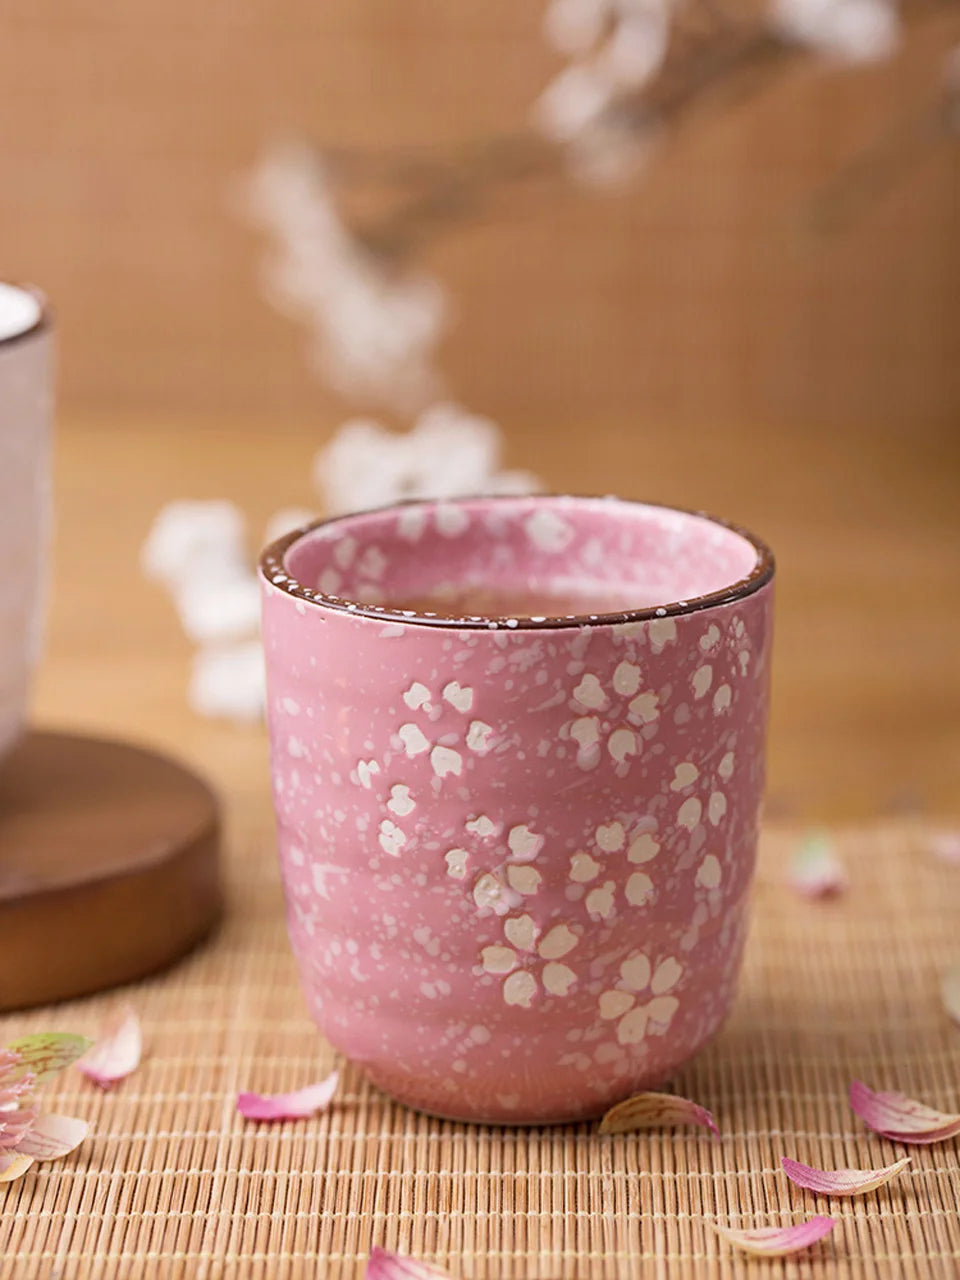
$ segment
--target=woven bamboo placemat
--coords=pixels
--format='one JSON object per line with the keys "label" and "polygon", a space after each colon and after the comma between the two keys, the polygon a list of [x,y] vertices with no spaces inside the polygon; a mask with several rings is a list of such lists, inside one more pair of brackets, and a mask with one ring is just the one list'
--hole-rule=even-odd
{"label": "woven bamboo placemat", "polygon": [[[106,1096],[72,1072],[44,1092],[46,1106],[91,1119],[95,1133],[67,1160],[35,1167],[0,1193],[0,1271],[19,1280],[34,1279],[359,1277],[371,1243],[416,1254],[470,1278],[819,1276],[847,1278],[957,1276],[960,1272],[960,1143],[912,1149],[913,1164],[895,1183],[855,1200],[817,1200],[789,1184],[778,1168],[785,1153],[820,1167],[879,1167],[905,1151],[868,1134],[845,1102],[851,1077],[923,1098],[943,1110],[960,1110],[960,1032],[941,1011],[937,991],[940,970],[960,960],[960,869],[934,860],[918,827],[886,826],[837,836],[852,884],[843,899],[805,904],[781,885],[795,833],[768,831],[763,844],[753,932],[737,1011],[721,1038],[673,1083],[717,1113],[720,1141],[687,1130],[599,1139],[590,1125],[528,1130],[474,1128],[417,1116],[383,1098],[348,1066],[334,1108],[313,1120],[273,1127],[245,1123],[234,1109],[237,1090],[281,1091],[316,1080],[335,1062],[305,1016],[284,934],[282,906],[269,829],[255,826],[232,843],[230,915],[218,939],[171,973],[124,992],[2,1021],[0,1039],[45,1027],[95,1032],[102,1017],[124,997],[140,1012],[149,1046],[141,1070]],[[839,1219],[832,1236],[798,1261],[773,1262],[737,1256],[706,1224],[785,1225],[819,1211]]]}

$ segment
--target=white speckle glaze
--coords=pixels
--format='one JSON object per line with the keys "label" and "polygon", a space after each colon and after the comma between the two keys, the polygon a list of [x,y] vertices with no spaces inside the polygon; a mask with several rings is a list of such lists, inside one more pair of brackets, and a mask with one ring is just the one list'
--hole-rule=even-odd
{"label": "white speckle glaze", "polygon": [[[458,1118],[516,1124],[568,1120],[597,1114],[618,1099],[665,1080],[716,1032],[730,1009],[740,964],[763,781],[772,602],[772,563],[762,544],[707,518],[615,500],[512,498],[417,505],[344,518],[275,544],[262,563],[274,791],[290,932],[308,1002],[323,1033],[386,1090],[413,1107]],[[517,575],[597,580],[605,587],[640,572],[649,603],[652,583],[664,604],[580,622],[561,619],[434,618],[347,606],[373,545],[385,598],[408,599],[450,582]],[[337,565],[343,599],[317,597],[318,583]]]}
{"label": "white speckle glaze", "polygon": [[32,670],[40,650],[50,506],[50,481],[49,477],[52,339],[38,299],[27,290],[0,284],[0,547],[3,551],[0,578],[0,757],[14,744],[22,729]]}

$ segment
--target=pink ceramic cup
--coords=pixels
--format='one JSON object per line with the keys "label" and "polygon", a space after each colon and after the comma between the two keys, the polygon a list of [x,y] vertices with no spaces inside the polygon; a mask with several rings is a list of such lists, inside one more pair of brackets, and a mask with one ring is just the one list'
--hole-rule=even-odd
{"label": "pink ceramic cup", "polygon": [[[448,1117],[502,1123],[557,1122],[593,1116],[624,1096],[665,1081],[715,1034],[729,1011],[741,962],[763,784],[770,656],[773,560],[766,546],[744,531],[694,513],[613,499],[514,497],[406,505],[337,519],[288,536],[265,551],[261,566],[274,794],[290,933],[310,1008],[325,1036],[382,1088],[413,1107]],[[551,617],[426,616],[383,606],[464,588],[523,596],[532,586],[561,595],[588,586],[593,595],[637,603],[631,612]]]}

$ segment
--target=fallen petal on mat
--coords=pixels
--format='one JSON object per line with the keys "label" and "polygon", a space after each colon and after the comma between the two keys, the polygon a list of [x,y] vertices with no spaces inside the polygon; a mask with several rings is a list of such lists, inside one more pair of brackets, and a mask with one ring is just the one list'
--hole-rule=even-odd
{"label": "fallen petal on mat", "polygon": [[791,858],[786,882],[801,896],[814,900],[835,896],[847,889],[847,877],[833,844],[825,835],[813,834],[806,837]]}
{"label": "fallen petal on mat", "polygon": [[142,1034],[139,1021],[134,1011],[128,1008],[120,1020],[108,1025],[93,1047],[78,1063],[79,1069],[91,1080],[102,1088],[107,1089],[136,1070],[140,1063],[142,1055]]}
{"label": "fallen petal on mat", "polygon": [[91,1041],[85,1037],[68,1033],[39,1033],[21,1038],[6,1045],[6,1051],[17,1054],[19,1059],[14,1070],[10,1072],[9,1079],[16,1079],[29,1074],[38,1082],[61,1071],[75,1062],[91,1047]]}
{"label": "fallen petal on mat", "polygon": [[825,1216],[816,1216],[810,1219],[792,1226],[743,1230],[722,1227],[714,1223],[710,1224],[723,1238],[736,1247],[749,1253],[766,1257],[782,1257],[799,1252],[813,1245],[830,1233],[834,1228],[835,1220]]}
{"label": "fallen petal on mat", "polygon": [[14,1154],[21,1154],[37,1161],[45,1161],[59,1159],[76,1149],[87,1135],[90,1127],[86,1121],[76,1118],[50,1114],[41,1114],[27,1131],[17,1147]]}
{"label": "fallen petal on mat", "polygon": [[338,1084],[339,1072],[335,1071],[323,1081],[286,1094],[264,1095],[244,1091],[238,1095],[237,1105],[240,1112],[247,1119],[266,1122],[308,1118],[326,1109],[332,1100]]}
{"label": "fallen petal on mat", "polygon": [[373,1247],[370,1253],[365,1273],[365,1280],[453,1280],[449,1273],[425,1262],[398,1254],[389,1252],[378,1247]]}
{"label": "fallen petal on mat", "polygon": [[873,1131],[891,1140],[909,1144],[925,1145],[950,1139],[960,1134],[960,1115],[940,1112],[898,1092],[875,1092],[860,1081],[854,1081],[850,1087],[850,1103],[852,1108]]}
{"label": "fallen petal on mat", "polygon": [[32,1157],[15,1152],[0,1152],[0,1184],[8,1183],[18,1180],[34,1162]]}
{"label": "fallen petal on mat", "polygon": [[784,1172],[793,1183],[807,1190],[827,1195],[853,1196],[871,1191],[888,1182],[911,1163],[911,1157],[906,1157],[885,1168],[873,1170],[848,1169],[820,1170],[783,1156],[781,1162]]}
{"label": "fallen petal on mat", "polygon": [[956,1023],[960,1024],[960,966],[956,966],[945,973],[941,982],[941,993],[944,1006],[948,1014]]}
{"label": "fallen petal on mat", "polygon": [[694,1125],[709,1129],[714,1135],[719,1136],[719,1131],[712,1113],[691,1100],[672,1094],[653,1092],[645,1092],[633,1096],[614,1106],[602,1118],[599,1129],[600,1134],[624,1133],[655,1128]]}

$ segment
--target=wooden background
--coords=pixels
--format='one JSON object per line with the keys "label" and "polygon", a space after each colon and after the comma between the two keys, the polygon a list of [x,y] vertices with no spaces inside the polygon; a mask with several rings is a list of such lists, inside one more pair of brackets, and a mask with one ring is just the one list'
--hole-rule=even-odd
{"label": "wooden background", "polygon": [[[960,770],[960,692],[955,651],[960,617],[960,266],[958,146],[946,143],[923,154],[844,236],[818,242],[807,223],[812,194],[864,146],[930,104],[946,46],[960,38],[960,9],[926,25],[892,64],[839,75],[806,65],[749,104],[695,121],[634,191],[613,198],[558,191],[526,197],[437,244],[427,263],[447,283],[459,322],[443,354],[452,389],[464,403],[504,424],[509,465],[535,469],[552,488],[643,497],[716,511],[754,527],[776,548],[780,569],[770,809],[803,820],[862,818],[910,805],[956,813]],[[269,310],[256,291],[262,241],[230,211],[237,181],[270,139],[304,131],[343,145],[444,142],[516,127],[559,64],[540,35],[541,0],[135,0],[0,0],[0,275],[44,283],[60,314],[62,363],[58,500],[59,546],[49,641],[35,705],[42,722],[138,736],[201,764],[239,759],[265,795],[263,735],[202,722],[185,711],[189,652],[167,599],[139,577],[136,554],[159,505],[174,497],[229,497],[245,507],[257,541],[270,511],[293,502],[315,504],[308,475],[314,451],[353,407],[334,401],[307,371],[301,330]]]}
{"label": "wooden background", "polygon": [[[233,185],[270,139],[304,132],[339,144],[431,143],[516,127],[559,64],[540,35],[541,0],[155,0],[3,0],[0,4],[0,277],[37,280],[48,289],[62,321],[62,402],[67,410],[335,419],[342,412],[305,368],[302,333],[259,300],[255,280],[263,244],[230,210]],[[960,407],[960,254],[957,147],[946,142],[922,155],[848,233],[824,241],[809,232],[810,195],[865,145],[930,102],[946,46],[960,34],[960,14],[946,14],[927,24],[892,64],[841,75],[804,66],[751,102],[697,122],[629,194],[602,197],[555,189],[505,206],[484,225],[459,230],[433,249],[428,262],[449,287],[458,322],[444,355],[453,390],[464,402],[503,421],[577,422],[607,414],[631,417],[640,427],[711,422],[951,423]]]}

